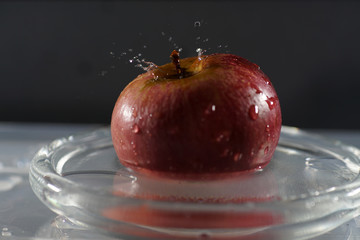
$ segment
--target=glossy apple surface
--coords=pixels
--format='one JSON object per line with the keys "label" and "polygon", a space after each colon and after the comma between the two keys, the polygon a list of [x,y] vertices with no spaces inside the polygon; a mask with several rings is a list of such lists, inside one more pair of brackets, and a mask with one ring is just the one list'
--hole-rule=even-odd
{"label": "glossy apple surface", "polygon": [[230,175],[245,171],[262,168],[269,163],[279,140],[281,125],[281,112],[278,97],[268,77],[262,72],[258,66],[240,57],[229,54],[215,54],[207,56],[188,58],[179,61],[181,72],[171,63],[164,65],[140,75],[125,88],[120,95],[114,107],[111,124],[111,132],[115,150],[122,164],[136,171],[154,175],[184,178]]}

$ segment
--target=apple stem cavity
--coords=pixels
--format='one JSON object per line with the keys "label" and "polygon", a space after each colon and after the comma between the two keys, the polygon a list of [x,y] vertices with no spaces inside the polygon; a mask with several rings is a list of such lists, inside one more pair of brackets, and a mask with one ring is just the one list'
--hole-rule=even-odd
{"label": "apple stem cavity", "polygon": [[183,72],[181,68],[179,58],[180,60],[179,53],[177,50],[173,50],[173,51],[170,56],[171,60],[172,58],[172,63],[175,65],[177,73],[179,78],[182,78],[183,76]]}

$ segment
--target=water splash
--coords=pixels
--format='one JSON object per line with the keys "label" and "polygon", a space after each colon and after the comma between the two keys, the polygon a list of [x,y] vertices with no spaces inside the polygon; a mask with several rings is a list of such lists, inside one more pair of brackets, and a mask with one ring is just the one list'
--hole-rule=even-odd
{"label": "water splash", "polygon": [[203,56],[206,51],[206,50],[199,48],[197,48],[196,51],[198,55],[198,59],[200,62],[203,58]]}
{"label": "water splash", "polygon": [[133,66],[140,68],[145,71],[150,71],[159,67],[154,63],[149,61],[148,62],[145,58],[141,58],[143,54],[139,53],[127,61],[136,65]]}
{"label": "water splash", "polygon": [[[144,51],[148,50],[152,46],[149,46],[149,42],[144,42],[137,48],[127,48],[122,50],[116,49],[120,45],[115,42],[111,42],[113,49],[108,52],[111,58],[118,60],[125,61],[125,62],[143,70],[143,71],[148,72],[159,67],[153,61],[149,61],[144,57]],[[211,46],[209,44],[210,40],[207,36],[203,34],[204,30],[204,26],[207,23],[203,20],[197,20],[193,22],[195,45],[195,49],[197,56],[199,60],[203,60],[206,53],[212,49],[222,48],[226,49],[229,45],[222,44],[224,43]],[[164,42],[169,44],[171,50],[176,50],[182,53],[183,49],[175,40],[174,35],[169,32],[165,31],[161,31],[160,35],[164,40]],[[116,69],[116,64],[112,64],[109,69],[101,71],[98,75],[103,77],[108,74],[110,70]],[[140,32],[138,35],[139,37],[144,38],[144,34]],[[154,75],[154,79],[156,80],[157,76]]]}

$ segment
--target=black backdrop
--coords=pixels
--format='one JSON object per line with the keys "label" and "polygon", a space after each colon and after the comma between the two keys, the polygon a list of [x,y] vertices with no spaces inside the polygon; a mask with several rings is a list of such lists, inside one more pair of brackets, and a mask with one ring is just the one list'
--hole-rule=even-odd
{"label": "black backdrop", "polygon": [[[174,46],[183,47],[182,57],[194,55],[197,47],[208,49],[208,53],[219,52],[230,52],[244,57],[258,64],[271,79],[279,95],[283,113],[283,124],[306,128],[359,128],[360,116],[359,108],[360,98],[359,60],[360,48],[360,2],[352,1],[47,1],[1,1],[0,6],[0,121],[60,122],[83,123],[109,123],[112,109],[117,97],[126,84],[143,71],[127,61],[139,53],[145,58],[158,64],[166,63]],[[195,22],[201,22],[197,28]]]}

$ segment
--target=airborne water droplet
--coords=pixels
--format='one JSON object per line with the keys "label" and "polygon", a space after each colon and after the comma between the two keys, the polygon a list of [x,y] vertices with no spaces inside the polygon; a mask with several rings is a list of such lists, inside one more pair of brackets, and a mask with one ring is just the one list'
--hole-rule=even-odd
{"label": "airborne water droplet", "polygon": [[194,27],[200,27],[201,26],[201,22],[199,21],[195,21],[194,23]]}
{"label": "airborne water droplet", "polygon": [[249,111],[249,115],[252,120],[256,120],[258,118],[259,110],[257,105],[251,105]]}

